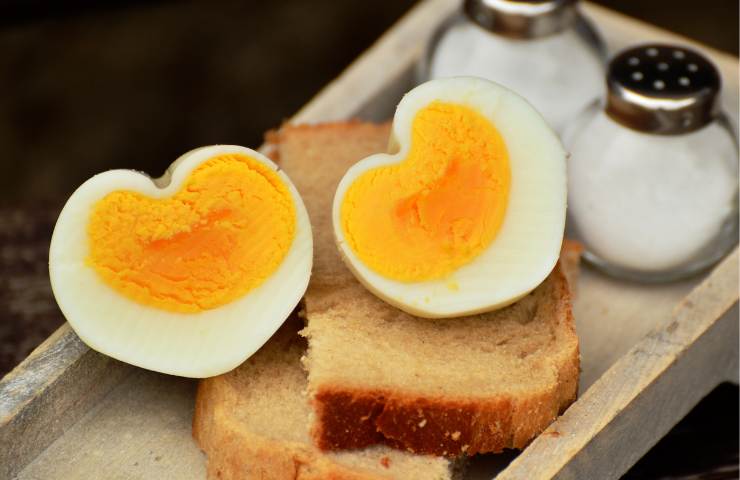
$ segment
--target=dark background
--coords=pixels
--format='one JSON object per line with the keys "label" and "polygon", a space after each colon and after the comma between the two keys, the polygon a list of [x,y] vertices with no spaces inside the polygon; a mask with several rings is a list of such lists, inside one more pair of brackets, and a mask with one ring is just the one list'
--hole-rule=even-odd
{"label": "dark background", "polygon": [[[268,2],[203,1],[17,1],[0,8],[0,145],[3,154],[0,169],[0,204],[45,200],[55,204],[94,173],[114,167],[135,168],[158,176],[172,160],[193,147],[217,143],[234,143],[249,146],[260,145],[263,132],[280,124],[356,57],[415,3],[410,0],[379,0],[368,2],[325,0],[287,0]],[[738,53],[738,0],[710,0],[702,2],[662,0],[627,1],[606,0],[601,3],[724,50]]]}
{"label": "dark background", "polygon": [[[158,177],[172,160],[191,148],[220,142],[257,147],[264,132],[285,120],[354,59],[416,2],[408,0],[377,0],[370,2],[315,0],[287,0],[270,2],[200,1],[17,1],[0,3],[0,306],[0,377],[63,322],[48,287],[47,264],[48,243],[56,216],[72,190],[93,174],[111,168],[136,168]],[[726,384],[718,389],[628,474],[628,478],[738,478],[738,387]],[[600,0],[603,5],[738,55],[738,0],[681,1],[671,0],[620,1]]]}

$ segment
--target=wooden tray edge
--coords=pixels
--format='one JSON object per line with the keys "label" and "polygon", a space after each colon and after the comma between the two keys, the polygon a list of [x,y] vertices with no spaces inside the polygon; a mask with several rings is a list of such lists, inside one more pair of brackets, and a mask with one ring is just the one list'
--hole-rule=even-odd
{"label": "wooden tray edge", "polygon": [[737,248],[679,303],[667,323],[648,334],[614,364],[556,421],[510,464],[497,479],[582,478],[617,478],[625,472],[708,393],[722,381],[738,380],[738,346],[735,341],[728,347],[728,339],[738,338],[738,252]]}
{"label": "wooden tray edge", "polygon": [[65,323],[15,368],[0,381],[0,478],[12,478],[68,428],[79,420],[86,411],[103,397],[118,383],[135,368],[89,349]]}

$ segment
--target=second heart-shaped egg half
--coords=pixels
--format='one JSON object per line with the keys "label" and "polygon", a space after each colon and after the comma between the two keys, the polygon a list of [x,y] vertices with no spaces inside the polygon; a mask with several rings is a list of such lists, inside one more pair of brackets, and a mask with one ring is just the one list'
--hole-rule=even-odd
{"label": "second heart-shaped egg half", "polygon": [[74,192],[61,213],[52,236],[49,261],[51,285],[61,310],[80,338],[93,349],[128,363],[156,371],[190,377],[204,377],[220,374],[237,366],[264,344],[293,310],[306,290],[312,265],[312,233],[306,209],[292,182],[275,164],[258,152],[239,146],[218,145],[196,149],[180,157],[161,178],[154,180],[140,173],[127,170],[112,170],[92,177]]}
{"label": "second heart-shaped egg half", "polygon": [[460,77],[430,81],[411,90],[399,103],[393,121],[389,153],[366,157],[348,170],[337,188],[333,206],[333,225],[338,247],[347,265],[368,289],[394,306],[415,315],[425,317],[449,317],[478,313],[506,306],[527,294],[543,281],[557,262],[563,237],[566,208],[566,154],[558,138],[537,111],[519,95],[499,85],[479,78]]}

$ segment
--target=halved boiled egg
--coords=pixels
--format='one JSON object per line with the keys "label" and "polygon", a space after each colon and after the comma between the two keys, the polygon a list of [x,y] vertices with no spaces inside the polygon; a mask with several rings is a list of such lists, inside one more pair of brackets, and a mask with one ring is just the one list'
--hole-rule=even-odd
{"label": "halved boiled egg", "polygon": [[106,171],[89,179],[73,193],[60,214],[51,241],[49,266],[52,289],[62,312],[81,339],[93,349],[130,364],[165,373],[191,377],[208,377],[232,370],[263,345],[289,315],[306,291],[312,264],[312,233],[305,206],[289,178],[269,159],[257,152],[240,146],[217,145],[193,150],[175,161],[162,178],[154,180],[138,172],[123,170]]}
{"label": "halved boiled egg", "polygon": [[487,311],[506,306],[530,292],[545,279],[557,261],[563,237],[566,208],[566,154],[560,142],[538,112],[520,96],[495,83],[476,78],[462,77],[434,80],[418,86],[404,96],[394,115],[389,154],[376,154],[362,160],[349,169],[338,186],[333,205],[333,225],[338,247],[347,265],[366,287],[389,303],[409,313],[424,317],[450,317]]}

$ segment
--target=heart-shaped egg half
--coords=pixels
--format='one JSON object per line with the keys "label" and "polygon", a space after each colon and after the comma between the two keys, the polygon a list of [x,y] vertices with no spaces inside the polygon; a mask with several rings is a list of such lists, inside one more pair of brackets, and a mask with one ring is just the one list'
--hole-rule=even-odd
{"label": "heart-shaped egg half", "polygon": [[506,306],[530,292],[545,279],[556,263],[563,237],[566,208],[566,154],[559,140],[537,111],[519,95],[497,84],[479,78],[463,77],[429,81],[408,92],[399,103],[394,117],[388,154],[371,155],[351,167],[340,182],[333,202],[333,226],[338,247],[348,267],[367,288],[387,302],[411,314],[429,318],[458,316],[483,312]]}
{"label": "heart-shaped egg half", "polygon": [[208,377],[231,370],[260,348],[287,318],[306,290],[312,266],[312,233],[305,206],[291,181],[272,161],[257,152],[240,146],[218,145],[196,149],[181,156],[159,180],[131,170],[113,170],[96,175],[80,186],[67,201],[55,226],[50,247],[49,270],[53,292],[62,311],[76,333],[91,348],[125,362],[159,372],[190,377]]}

